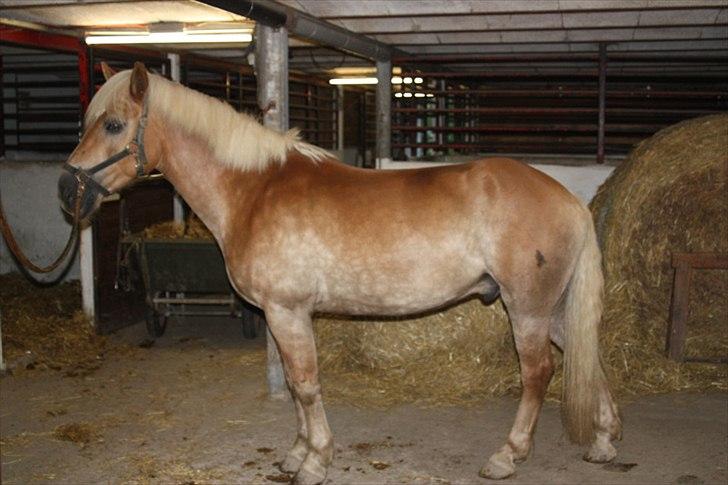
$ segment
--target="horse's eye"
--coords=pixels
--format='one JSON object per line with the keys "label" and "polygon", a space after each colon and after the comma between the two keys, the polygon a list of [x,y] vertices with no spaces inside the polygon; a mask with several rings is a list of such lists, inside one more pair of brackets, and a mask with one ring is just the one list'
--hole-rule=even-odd
{"label": "horse's eye", "polygon": [[104,122],[104,127],[107,133],[112,134],[116,134],[120,133],[123,129],[124,125],[121,121],[114,119],[109,119]]}

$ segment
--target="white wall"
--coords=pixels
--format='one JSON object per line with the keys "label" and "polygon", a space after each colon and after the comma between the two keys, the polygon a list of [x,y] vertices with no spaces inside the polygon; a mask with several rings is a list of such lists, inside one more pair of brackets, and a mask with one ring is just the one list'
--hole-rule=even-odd
{"label": "white wall", "polygon": [[[611,173],[615,167],[606,165],[568,166],[547,164],[533,163],[530,165],[544,172],[558,181],[587,204],[596,194],[597,189]],[[448,165],[450,162],[436,162],[384,161],[379,168],[384,169],[397,169],[420,168],[430,166]]]}
{"label": "white wall", "polygon": [[[57,183],[60,172],[61,164],[57,162],[21,162],[2,160],[0,164],[0,194],[5,214],[22,249],[33,262],[40,266],[48,264],[60,254],[70,234],[71,226],[66,220],[60,208],[57,193]],[[0,237],[0,274],[17,271],[15,263],[11,256],[3,238]],[[66,279],[78,279],[80,275],[77,256],[74,256],[73,264]],[[38,278],[45,280],[57,277],[58,272]]]}

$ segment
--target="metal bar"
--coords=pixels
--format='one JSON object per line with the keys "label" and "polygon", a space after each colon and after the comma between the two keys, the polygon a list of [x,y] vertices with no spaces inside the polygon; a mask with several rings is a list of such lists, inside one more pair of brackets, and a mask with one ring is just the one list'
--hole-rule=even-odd
{"label": "metal bar", "polygon": [[598,122],[597,145],[597,164],[604,164],[605,124],[606,98],[606,79],[607,63],[606,44],[600,42],[599,47],[599,66],[598,89]]}
{"label": "metal bar", "polygon": [[88,107],[92,95],[93,85],[91,81],[91,77],[93,66],[91,61],[90,63],[90,49],[84,44],[79,47],[78,54],[78,66],[77,66],[79,77],[79,92],[80,114],[82,119]]}
{"label": "metal bar", "polygon": [[391,105],[392,93],[391,82],[392,66],[391,61],[377,61],[376,65],[377,69],[377,80],[376,97],[375,101],[376,105],[376,166],[379,167],[382,162],[391,160],[392,155],[391,150]]}
{"label": "metal bar", "polygon": [[[284,27],[275,28],[259,23],[256,28],[255,67],[258,91],[257,96],[259,107],[267,110],[263,118],[263,125],[282,132],[288,130],[289,125],[288,66],[288,30]],[[269,397],[273,399],[285,399],[288,394],[283,372],[282,362],[276,343],[268,328],[266,335],[267,339],[267,376]]]}
{"label": "metal bar", "polygon": [[374,60],[386,60],[391,58],[392,48],[388,45],[322,20],[297,10],[271,2],[263,2],[252,0],[200,0],[201,2],[256,21],[258,26],[262,25],[274,28],[285,27],[291,34],[304,39],[311,40],[351,54]]}
{"label": "metal bar", "polygon": [[11,26],[4,24],[0,24],[0,38],[5,42],[40,47],[44,49],[78,53],[82,45],[81,41],[74,37],[37,31]]}
{"label": "metal bar", "polygon": [[256,29],[256,57],[255,68],[257,79],[258,93],[257,97],[259,106],[262,110],[270,107],[263,117],[263,124],[278,131],[283,132],[289,129],[288,56],[288,43],[287,30],[283,27],[275,28],[264,25],[258,25]]}
{"label": "metal bar", "polygon": [[[541,132],[595,132],[599,129],[597,124],[569,124],[565,125],[559,124],[517,125],[511,124],[487,124],[468,127],[427,126],[395,125],[391,126],[393,131],[410,131],[423,132],[427,131],[440,132],[518,132],[522,133]],[[618,133],[635,133],[639,134],[656,132],[669,125],[663,124],[644,125],[636,124],[614,124],[605,126],[607,131]]]}
{"label": "metal bar", "polygon": [[[599,53],[577,52],[572,54],[554,53],[530,54],[532,53],[515,54],[467,55],[467,54],[404,56],[393,57],[393,62],[398,64],[411,62],[419,64],[434,63],[456,63],[460,64],[471,63],[481,63],[542,62],[591,62],[598,61]],[[644,62],[649,63],[653,62],[688,63],[716,63],[723,64],[728,62],[728,56],[722,55],[709,56],[701,55],[688,55],[668,54],[663,56],[652,54],[646,55],[639,53],[609,53],[610,61],[631,62]]]}
{"label": "metal bar", "polygon": [[[572,115],[576,114],[591,115],[598,113],[598,108],[541,108],[519,107],[491,107],[469,108],[448,108],[444,109],[436,108],[426,108],[395,108],[391,111],[403,113],[476,113],[506,115],[506,114],[521,115]],[[611,114],[642,116],[662,115],[663,116],[697,116],[714,113],[718,110],[706,110],[684,109],[686,110],[670,109],[616,108],[610,110]]]}
{"label": "metal bar", "polygon": [[[403,71],[400,75],[404,77],[457,78],[527,79],[534,78],[538,79],[545,78],[576,78],[599,77],[599,68],[578,68],[560,69],[552,67],[548,69],[533,69],[526,71],[513,70],[509,71],[462,71]],[[620,78],[651,77],[663,78],[667,76],[681,79],[716,79],[720,80],[725,78],[725,72],[665,71],[667,70],[646,70],[623,72],[615,71],[609,75]]]}
{"label": "metal bar", "polygon": [[[461,96],[473,94],[494,97],[530,97],[589,98],[598,97],[598,89],[575,89],[571,88],[557,89],[530,87],[522,89],[483,89],[461,90],[456,89],[442,90],[423,90],[423,92],[435,95],[444,95]],[[675,90],[671,91],[645,90],[632,90],[630,91],[606,91],[607,99],[662,98],[676,98],[680,97],[696,99],[728,98],[728,91],[701,91]]]}
{"label": "metal bar", "polygon": [[152,299],[153,303],[164,304],[186,304],[209,305],[228,305],[234,303],[235,299],[233,297],[223,298],[208,298],[200,297],[194,298],[182,297],[178,298],[172,297],[154,297]]}

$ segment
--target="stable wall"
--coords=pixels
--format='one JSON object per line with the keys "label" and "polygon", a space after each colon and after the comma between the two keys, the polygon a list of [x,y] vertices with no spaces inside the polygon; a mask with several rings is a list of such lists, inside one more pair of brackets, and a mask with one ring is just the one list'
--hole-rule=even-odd
{"label": "stable wall", "polygon": [[[590,202],[599,187],[616,167],[609,165],[559,165],[544,163],[528,163],[532,166],[551,176],[586,203]],[[400,169],[419,168],[433,166],[449,165],[449,162],[429,162],[391,161],[385,160],[380,165],[380,169]]]}
{"label": "stable wall", "polygon": [[[60,208],[57,192],[57,183],[60,172],[60,163],[56,162],[8,161],[4,160],[0,162],[0,194],[5,214],[19,244],[29,259],[38,265],[45,265],[51,262],[62,250],[70,233],[71,227]],[[0,238],[0,274],[18,271],[16,264],[11,256],[3,238]],[[80,279],[78,257],[76,253],[71,267],[65,277],[67,279]],[[59,276],[58,272],[38,278],[44,280],[52,280]]]}

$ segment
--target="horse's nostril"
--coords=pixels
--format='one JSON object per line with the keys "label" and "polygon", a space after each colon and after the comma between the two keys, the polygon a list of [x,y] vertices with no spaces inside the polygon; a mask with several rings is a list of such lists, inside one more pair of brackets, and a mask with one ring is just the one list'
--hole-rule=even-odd
{"label": "horse's nostril", "polygon": [[69,208],[75,201],[76,190],[77,184],[76,178],[70,174],[64,173],[60,176],[58,184],[59,192],[59,197],[64,204]]}

